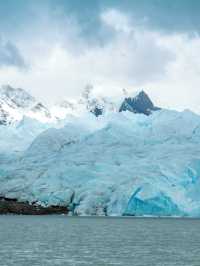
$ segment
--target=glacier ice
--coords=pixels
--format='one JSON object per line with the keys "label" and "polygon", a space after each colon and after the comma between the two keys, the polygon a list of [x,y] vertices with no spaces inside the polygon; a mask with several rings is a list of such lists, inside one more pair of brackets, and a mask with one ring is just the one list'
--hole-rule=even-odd
{"label": "glacier ice", "polygon": [[[126,98],[124,102],[124,108],[120,111],[121,104],[113,102],[103,97],[96,97],[93,93],[91,86],[87,87],[79,100],[74,102],[66,101],[56,106],[50,111],[33,97],[21,89],[15,89],[9,86],[0,88],[0,118],[1,122],[0,131],[0,196],[33,202],[37,202],[42,205],[55,205],[68,206],[73,213],[80,215],[144,215],[167,216],[200,216],[200,160],[199,156],[200,116],[188,110],[181,112],[167,110],[156,108],[146,94],[142,91],[133,98]],[[150,116],[141,114],[141,110]],[[101,115],[98,114],[97,110],[101,110]]]}
{"label": "glacier ice", "polygon": [[85,113],[79,117],[69,117],[61,127],[42,129],[36,138],[33,138],[33,142],[22,149],[20,155],[11,159],[8,163],[0,164],[0,195],[32,202],[36,201],[44,205],[52,205],[57,204],[70,206],[74,213],[81,215],[144,215],[167,216],[200,216],[200,195],[199,191],[200,173],[200,116],[186,110],[181,112],[166,110],[159,110],[148,116],[126,112],[112,112],[96,117],[90,113]]}
{"label": "glacier ice", "polygon": [[177,205],[172,201],[170,197],[161,192],[156,194],[155,196],[152,196],[148,198],[144,198],[140,195],[141,191],[146,189],[151,192],[151,188],[148,186],[143,186],[145,187],[140,187],[135,191],[131,197],[123,214],[124,215],[135,215],[137,216],[145,214],[145,215],[166,216],[174,216],[187,215],[182,211],[181,211]]}

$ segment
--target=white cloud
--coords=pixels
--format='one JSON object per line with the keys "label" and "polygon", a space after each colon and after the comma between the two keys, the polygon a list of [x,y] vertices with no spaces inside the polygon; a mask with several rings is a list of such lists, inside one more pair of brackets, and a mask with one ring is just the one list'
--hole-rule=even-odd
{"label": "white cloud", "polygon": [[101,14],[101,19],[104,23],[113,28],[117,31],[121,31],[125,33],[131,33],[133,29],[130,24],[130,20],[129,17],[119,11],[115,9],[109,9]]}
{"label": "white cloud", "polygon": [[162,45],[167,47],[174,52],[176,56],[176,60],[170,63],[167,69],[166,75],[160,80],[153,82],[148,82],[146,85],[155,97],[156,101],[161,105],[179,110],[188,109],[188,108],[200,113],[200,107],[199,102],[200,94],[200,90],[199,86],[200,82],[200,60],[198,56],[197,56],[200,52],[200,38],[192,38],[192,39],[185,35],[176,35],[172,36],[164,36],[160,41]]}
{"label": "white cloud", "polygon": [[110,95],[117,95],[122,88],[127,88],[131,90],[137,90],[144,87],[152,95],[158,105],[162,105],[168,107],[182,109],[187,107],[200,112],[198,100],[200,96],[199,83],[200,85],[200,60],[197,55],[200,53],[200,37],[192,39],[184,35],[165,35],[136,27],[128,16],[117,10],[107,10],[100,14],[100,18],[105,27],[109,27],[114,33],[112,38],[104,45],[90,45],[81,37],[78,23],[72,18],[63,20],[58,23],[45,22],[35,40],[30,36],[25,37],[18,44],[24,56],[31,64],[30,70],[25,73],[17,69],[8,67],[0,70],[0,84],[9,83],[13,86],[18,86],[30,89],[33,94],[40,97],[44,101],[52,103],[64,97],[77,97],[83,88],[87,83],[91,83],[105,94]]}

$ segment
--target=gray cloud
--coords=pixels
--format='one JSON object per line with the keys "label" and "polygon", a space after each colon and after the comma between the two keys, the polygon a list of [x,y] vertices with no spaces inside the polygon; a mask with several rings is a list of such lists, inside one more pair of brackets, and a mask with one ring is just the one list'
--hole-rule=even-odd
{"label": "gray cloud", "polygon": [[5,42],[1,40],[0,43],[0,67],[11,67],[9,66],[16,67],[22,69],[26,68],[25,60],[24,59],[17,47],[12,43],[9,41]]}
{"label": "gray cloud", "polygon": [[[106,65],[110,67],[104,67],[107,77],[111,77],[115,80],[122,78],[129,81],[131,84],[140,86],[146,82],[163,78],[165,75],[168,64],[176,60],[176,57],[173,51],[162,45],[161,45],[160,41],[163,37],[159,33],[143,30],[132,24],[130,17],[116,9],[112,9],[103,13],[101,17],[102,18],[102,22],[115,31],[115,36],[106,47],[102,50],[102,54],[99,60],[105,59]],[[114,63],[112,62],[114,57]]]}
{"label": "gray cloud", "polygon": [[[10,0],[0,2],[0,85],[9,83],[13,86],[28,88],[34,96],[38,96],[47,103],[57,101],[65,97],[73,98],[78,96],[85,84],[92,83],[98,92],[110,95],[118,95],[123,87],[131,91],[143,88],[152,93],[158,105],[180,109],[187,107],[200,112],[199,104],[200,62],[198,55],[200,51],[200,18],[199,14],[200,6],[200,1],[176,0],[172,1],[156,0],[90,0],[82,1],[76,0],[72,1],[64,0],[20,0],[16,1]],[[17,71],[27,69],[24,58],[29,62],[28,71]],[[2,42],[1,36],[6,40],[11,42]]]}
{"label": "gray cloud", "polygon": [[104,0],[84,0],[86,1],[76,0],[72,1],[68,0],[46,0],[42,1],[38,0],[17,0],[19,1],[8,0],[4,1],[0,0],[0,19],[1,17],[0,29],[6,36],[9,34],[16,35],[20,35],[27,30],[29,33],[29,29],[34,25],[38,23],[42,26],[44,17],[50,17],[52,21],[56,20],[57,21],[66,16],[71,16],[75,18],[80,26],[80,35],[90,43],[94,44],[98,43],[103,45],[110,40],[111,32],[103,26],[99,16],[100,13],[113,8],[118,9],[132,18],[134,25],[140,26],[153,30],[172,33],[177,32],[186,33],[192,36],[195,32],[200,33],[200,18],[199,14],[200,8],[200,1],[196,0],[175,0],[171,1],[159,0]]}

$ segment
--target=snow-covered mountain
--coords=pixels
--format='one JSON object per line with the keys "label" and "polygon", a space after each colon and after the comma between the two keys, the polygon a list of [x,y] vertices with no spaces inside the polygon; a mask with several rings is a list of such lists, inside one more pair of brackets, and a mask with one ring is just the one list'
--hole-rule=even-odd
{"label": "snow-covered mountain", "polygon": [[[142,215],[171,216],[200,216],[200,116],[189,111],[179,112],[156,108],[148,95],[143,91],[132,97],[125,97],[119,102],[111,101],[103,97],[95,96],[89,86],[77,101],[65,101],[55,108],[48,112],[31,96],[22,90],[7,87],[1,89],[0,99],[2,104],[2,116],[5,121],[0,129],[0,197],[12,198],[39,204],[43,206],[65,206],[78,215]],[[53,118],[53,122],[42,122],[27,115],[31,112]],[[19,116],[23,114],[23,119]]]}
{"label": "snow-covered mountain", "polygon": [[83,91],[81,96],[78,100],[74,101],[65,100],[54,106],[51,110],[55,117],[59,118],[64,118],[68,115],[72,115],[79,116],[89,112],[93,113],[96,117],[110,113],[116,112],[129,111],[135,113],[141,113],[146,115],[150,115],[154,111],[160,110],[160,108],[155,106],[147,94],[143,90],[139,91],[133,96],[128,96],[124,94],[119,99],[111,100],[105,97],[95,95],[94,91],[92,86],[88,85]]}
{"label": "snow-covered mountain", "polygon": [[14,88],[8,85],[0,87],[0,125],[9,125],[16,122],[22,120],[24,116],[30,117],[31,118],[36,119],[42,122],[49,122],[52,118],[51,114],[47,107],[46,107],[41,103],[39,102],[32,96],[24,90],[20,88]]}
{"label": "snow-covered mountain", "polygon": [[75,100],[71,102],[66,100],[50,109],[49,109],[26,91],[20,88],[14,88],[8,85],[5,85],[0,88],[0,155],[5,154],[11,154],[25,150],[31,143],[35,137],[48,128],[57,128],[61,127],[75,117],[79,117],[84,114],[91,113],[98,115],[94,113],[101,104],[102,107],[107,104],[111,109],[111,103],[107,101],[102,97],[97,97],[93,95],[93,90],[91,86],[87,86],[80,97],[76,102]]}
{"label": "snow-covered mountain", "polygon": [[91,85],[87,85],[84,89],[80,97],[76,100],[65,100],[61,102],[54,106],[51,110],[55,117],[60,118],[64,118],[68,115],[73,115],[78,117],[84,114],[85,113],[91,112],[93,114],[97,117],[106,113],[111,112],[115,112],[119,109],[116,103],[105,97],[95,95],[93,88]]}
{"label": "snow-covered mountain", "polygon": [[14,88],[8,85],[0,87],[0,125],[10,125],[20,121],[25,117],[28,117],[39,121],[45,123],[49,123],[64,119],[69,116],[74,116],[79,117],[84,114],[89,112],[93,114],[97,117],[106,114],[115,112],[128,111],[136,113],[142,113],[148,115],[153,111],[159,110],[159,108],[155,107],[150,99],[147,94],[143,91],[140,92],[133,97],[126,97],[117,101],[113,101],[105,97],[95,95],[93,88],[91,85],[86,86],[81,95],[77,100],[64,100],[58,104],[49,109],[42,103],[38,101],[26,91],[20,88]]}

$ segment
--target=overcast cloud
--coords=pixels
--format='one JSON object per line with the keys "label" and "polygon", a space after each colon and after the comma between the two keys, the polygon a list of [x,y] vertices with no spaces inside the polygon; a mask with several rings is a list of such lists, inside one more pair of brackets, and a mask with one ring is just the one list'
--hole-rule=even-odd
{"label": "overcast cloud", "polygon": [[[195,0],[196,6],[187,6],[188,1],[173,1],[173,5],[166,6],[163,1],[135,1],[110,1],[72,1],[45,1],[20,1],[8,1],[6,6],[4,1],[0,1],[1,26],[0,53],[0,84],[9,84],[26,89],[49,104],[59,101],[64,97],[68,98],[78,97],[81,91],[87,83],[92,83],[98,92],[105,95],[116,96],[125,88],[130,91],[145,89],[153,98],[157,105],[180,110],[188,108],[200,113],[199,99],[200,95],[200,60],[198,56],[200,52],[200,43],[197,10],[200,11],[200,7]],[[176,8],[180,12],[175,16]],[[12,12],[16,12],[14,18]],[[171,10],[171,21],[169,14]],[[15,23],[17,27],[12,27]]]}
{"label": "overcast cloud", "polygon": [[25,62],[22,55],[20,53],[18,49],[14,44],[9,41],[4,41],[0,39],[0,68],[3,67],[16,67],[20,69],[24,69],[26,66]]}

